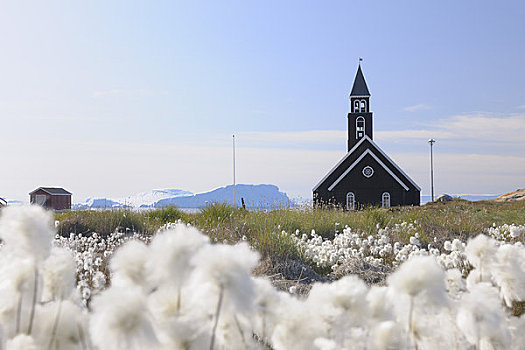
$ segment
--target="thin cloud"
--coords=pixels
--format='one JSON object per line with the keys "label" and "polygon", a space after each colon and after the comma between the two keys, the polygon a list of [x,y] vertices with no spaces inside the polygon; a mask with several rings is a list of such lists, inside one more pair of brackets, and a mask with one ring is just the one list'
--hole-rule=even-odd
{"label": "thin cloud", "polygon": [[[90,196],[102,196],[117,197],[153,188],[181,188],[196,192],[204,191],[231,183],[231,144],[219,147],[204,145],[197,145],[176,140],[172,142],[143,143],[133,142],[119,143],[72,139],[67,142],[52,140],[29,152],[21,147],[14,147],[12,153],[5,157],[5,168],[18,170],[6,173],[5,180],[13,188],[19,188],[21,193],[10,192],[3,193],[10,198],[25,199],[28,192],[40,183],[56,183],[74,192],[74,201],[80,201]],[[282,191],[301,195],[305,198],[311,198],[311,189],[344,155],[346,150],[323,150],[279,148],[269,149],[247,146],[239,142],[236,154],[237,178],[238,183],[270,183],[278,185]],[[436,193],[491,193],[500,194],[523,186],[525,167],[525,157],[518,155],[501,155],[458,152],[453,154],[436,152],[434,157],[435,185]],[[423,193],[429,193],[429,161],[427,147],[422,152],[389,152],[385,149],[389,155],[411,178],[423,188]],[[81,169],[89,162],[92,169],[128,169],[131,162],[144,166],[126,172],[108,171],[94,174],[88,171],[71,176],[69,169]],[[20,174],[30,174],[35,165],[45,165],[52,160],[56,167],[42,167],[36,184],[34,176],[20,176]],[[150,169],[157,169],[154,176],[146,176]]]}
{"label": "thin cloud", "polygon": [[506,116],[496,116],[489,114],[478,114],[474,115],[464,115],[441,119],[423,129],[414,129],[383,131],[379,131],[375,132],[376,137],[381,140],[404,139],[427,139],[431,137],[438,139],[453,139],[461,141],[476,142],[487,144],[492,143],[524,144],[525,142],[525,114],[517,114]]}
{"label": "thin cloud", "polygon": [[300,131],[278,132],[243,132],[238,135],[244,137],[248,140],[274,142],[310,142],[315,143],[322,142],[326,142],[326,140],[345,140],[347,135],[346,131],[340,130],[313,130],[309,131]]}
{"label": "thin cloud", "polygon": [[94,98],[115,97],[129,97],[138,96],[159,95],[165,95],[168,93],[165,91],[158,91],[147,89],[125,89],[115,88],[113,89],[101,90],[93,91],[92,95]]}
{"label": "thin cloud", "polygon": [[431,109],[432,107],[426,104],[416,104],[418,105],[408,106],[403,108],[403,111],[412,112],[416,112],[420,111],[427,110]]}
{"label": "thin cloud", "polygon": [[412,129],[402,130],[382,131],[378,131],[374,132],[374,138],[380,140],[392,140],[415,139],[425,139],[434,138],[447,139],[455,137],[455,134],[449,131],[445,130],[440,130],[428,128],[429,129]]}
{"label": "thin cloud", "polygon": [[454,137],[461,138],[475,139],[483,141],[514,143],[521,143],[525,142],[523,136],[525,133],[525,114],[505,116],[500,117],[488,115],[479,114],[477,115],[457,116],[450,118],[441,120],[434,126],[439,130],[445,130],[453,134]]}
{"label": "thin cloud", "polygon": [[[497,116],[490,114],[476,114],[474,115],[461,115],[442,119],[418,129],[388,130],[374,131],[374,139],[381,141],[395,141],[399,143],[416,140],[428,140],[429,138],[453,140],[460,143],[465,142],[472,144],[488,145],[492,144],[525,145],[525,114],[518,114],[503,116]],[[242,132],[237,134],[239,141],[254,147],[267,148],[287,147],[291,148],[300,147],[315,149],[322,147],[334,149],[338,149],[347,142],[347,130],[311,130],[309,131],[267,132]]]}

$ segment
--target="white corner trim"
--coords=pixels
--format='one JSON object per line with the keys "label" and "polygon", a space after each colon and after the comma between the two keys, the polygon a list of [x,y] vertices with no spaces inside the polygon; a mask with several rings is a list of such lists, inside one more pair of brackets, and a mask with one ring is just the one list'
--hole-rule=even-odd
{"label": "white corner trim", "polygon": [[347,169],[328,189],[330,192],[351,170],[368,154],[369,154],[393,177],[407,192],[410,188],[404,184],[382,161],[369,149],[366,150],[366,151],[362,153],[360,157],[351,165]]}
{"label": "white corner trim", "polygon": [[313,191],[316,191],[319,186],[340,166],[340,164],[344,162],[359,146],[363,143],[366,138],[370,141],[372,140],[365,134],[365,136],[348,152],[320,181],[314,186]]}
{"label": "white corner trim", "polygon": [[381,154],[409,181],[418,191],[421,191],[421,188],[404,172],[389,156],[385,154],[381,148],[372,140],[370,138],[370,141]]}

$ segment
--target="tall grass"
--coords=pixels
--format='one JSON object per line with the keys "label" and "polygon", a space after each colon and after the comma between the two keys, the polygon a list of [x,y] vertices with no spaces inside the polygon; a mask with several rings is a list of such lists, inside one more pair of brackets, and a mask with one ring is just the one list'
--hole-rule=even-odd
{"label": "tall grass", "polygon": [[160,221],[156,221],[148,218],[144,213],[137,212],[130,210],[118,209],[120,210],[108,210],[98,211],[80,210],[56,214],[56,218],[59,222],[57,229],[58,234],[62,236],[69,236],[70,233],[88,235],[95,232],[105,236],[116,231],[125,231],[138,232],[152,234],[158,229]]}
{"label": "tall grass", "polygon": [[[78,211],[56,214],[56,218],[60,221],[57,232],[68,237],[69,233],[84,234],[95,232],[103,235],[119,230],[130,230],[150,234],[154,233],[162,224],[179,220],[189,223],[199,228],[209,235],[212,241],[230,243],[247,240],[264,255],[298,257],[297,249],[282,232],[292,233],[297,230],[308,235],[313,229],[318,234],[326,238],[331,238],[346,226],[358,231],[373,234],[380,228],[404,222],[416,223],[419,230],[421,243],[425,244],[437,237],[439,241],[449,240],[455,238],[466,240],[493,225],[513,224],[520,225],[525,224],[525,201],[499,203],[491,201],[470,202],[462,200],[455,200],[447,203],[433,203],[418,207],[368,208],[358,211],[346,211],[334,209],[281,209],[266,211],[249,211],[222,203],[213,203],[195,213],[187,213],[175,207],[169,207],[141,212],[126,210]],[[395,238],[405,243],[410,237],[401,233],[400,237]]]}

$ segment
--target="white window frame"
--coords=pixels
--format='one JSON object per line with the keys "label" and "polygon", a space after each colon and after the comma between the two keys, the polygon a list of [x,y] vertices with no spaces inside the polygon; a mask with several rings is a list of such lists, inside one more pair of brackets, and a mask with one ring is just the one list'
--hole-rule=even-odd
{"label": "white window frame", "polygon": [[[365,118],[361,116],[360,116],[356,118],[356,139],[359,139],[365,136],[365,129],[366,125]],[[362,122],[362,126],[359,126],[359,123]]]}
{"label": "white window frame", "polygon": [[365,101],[364,99],[360,101],[360,112],[362,113],[366,113],[366,108],[367,104],[366,103],[366,99]]}
{"label": "white window frame", "polygon": [[360,101],[358,100],[354,100],[353,112],[355,112],[353,113],[359,112],[360,108]]}
{"label": "white window frame", "polygon": [[[365,166],[362,171],[363,177],[364,175],[367,179],[368,178],[372,177],[374,173],[374,169],[370,166]],[[369,170],[368,172],[371,174],[367,174],[367,170]]]}
{"label": "white window frame", "polygon": [[391,197],[389,192],[384,192],[382,195],[382,208],[390,208],[391,204]]}
{"label": "white window frame", "polygon": [[346,195],[346,209],[349,210],[355,210],[355,194],[352,192],[348,192]]}

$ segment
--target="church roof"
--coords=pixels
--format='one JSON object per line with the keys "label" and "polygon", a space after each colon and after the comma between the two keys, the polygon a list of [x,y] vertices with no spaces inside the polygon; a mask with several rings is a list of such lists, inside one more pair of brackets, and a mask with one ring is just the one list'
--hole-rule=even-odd
{"label": "church roof", "polygon": [[[413,187],[419,191],[421,190],[419,186],[389,157],[384,153],[381,149],[372,139],[365,135],[325,176],[312,190],[315,191],[330,177],[332,178],[327,184],[329,192],[362,160],[365,155],[369,154],[404,188],[408,191],[407,183],[410,183]],[[352,161],[351,165],[343,165],[348,158]],[[364,143],[365,149],[360,154],[358,150]],[[337,173],[337,178],[332,177],[331,175]],[[380,158],[384,158],[382,162]]]}
{"label": "church roof", "polygon": [[32,194],[40,190],[41,190],[51,195],[69,195],[73,194],[71,193],[66,190],[62,188],[50,187],[40,187],[30,193],[28,194]]}
{"label": "church roof", "polygon": [[361,66],[359,64],[358,70],[356,76],[354,80],[353,86],[351,91],[350,96],[370,96],[370,92],[369,91],[365,80],[361,69]]}

